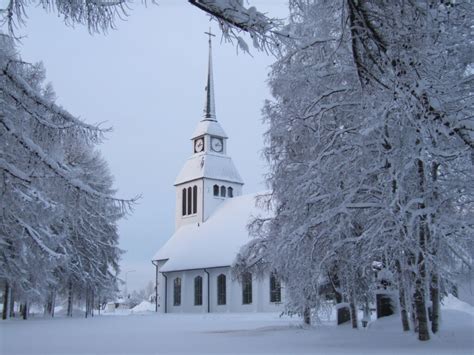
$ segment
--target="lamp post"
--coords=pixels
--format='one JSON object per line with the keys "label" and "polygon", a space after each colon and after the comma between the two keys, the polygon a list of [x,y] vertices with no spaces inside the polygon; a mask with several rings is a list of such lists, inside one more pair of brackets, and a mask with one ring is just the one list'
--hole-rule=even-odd
{"label": "lamp post", "polygon": [[134,272],[137,270],[129,270],[125,272],[125,298],[127,299],[129,298],[128,291],[128,274],[132,272]]}

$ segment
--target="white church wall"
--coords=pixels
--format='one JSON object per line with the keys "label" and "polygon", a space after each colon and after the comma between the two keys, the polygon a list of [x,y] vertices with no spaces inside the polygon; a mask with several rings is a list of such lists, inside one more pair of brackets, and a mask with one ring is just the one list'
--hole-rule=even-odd
{"label": "white church wall", "polygon": [[211,179],[204,179],[204,183],[203,185],[204,191],[203,195],[204,201],[204,208],[203,221],[206,221],[215,211],[221,203],[230,198],[226,193],[226,197],[214,196],[214,185],[218,185],[219,187],[224,186],[227,188],[232,187],[234,197],[242,195],[242,185],[234,183]]}
{"label": "white church wall", "polygon": [[[167,298],[167,313],[203,313],[207,312],[207,279],[205,273],[201,270],[190,270],[192,271],[173,272],[165,273],[168,279],[167,286],[168,297]],[[197,276],[201,276],[203,280],[203,300],[202,305],[194,305],[194,278]],[[174,280],[179,277],[181,280],[181,301],[180,305],[174,305]]]}
{"label": "white church wall", "polygon": [[[237,280],[233,280],[229,267],[217,268],[192,270],[177,272],[167,272],[167,307],[166,311],[170,313],[208,313],[208,281],[207,276],[209,273],[209,310],[211,313],[234,312],[277,312],[283,310],[284,295],[282,291],[282,302],[278,303],[274,303],[270,302],[270,291],[269,274],[262,277],[252,277],[252,304],[243,304],[242,291],[242,284]],[[226,305],[217,305],[217,279],[220,274],[226,275]],[[194,305],[194,278],[201,275],[202,279],[203,292],[202,305]],[[178,307],[174,305],[174,281],[177,277],[181,278],[181,303]],[[159,312],[165,312],[164,305],[165,279],[161,274],[162,280],[159,297],[160,303]]]}
{"label": "white church wall", "polygon": [[[157,299],[158,309],[157,309],[159,313],[164,313],[165,311],[165,278],[161,272],[158,272],[156,279],[155,284],[157,288]],[[158,269],[159,271],[166,261],[155,261],[156,265],[154,266],[159,268]]]}
{"label": "white church wall", "polygon": [[[226,192],[226,197],[214,196],[213,190],[214,185],[225,186],[227,190],[230,186],[233,190],[233,195],[234,197],[242,195],[242,185],[234,183],[211,179],[199,179],[176,186],[176,197],[175,204],[176,208],[175,215],[175,226],[176,230],[184,225],[194,223],[202,223],[208,219],[215,211],[221,203],[230,198]],[[197,213],[182,215],[182,203],[183,189],[194,188],[192,187],[197,186]]]}
{"label": "white church wall", "polygon": [[285,295],[284,290],[282,284],[281,293],[281,302],[270,302],[270,275],[266,274],[258,281],[259,289],[258,295],[259,299],[258,301],[259,303],[259,307],[258,311],[265,312],[274,312],[283,311],[284,306]]}
{"label": "white church wall", "polygon": [[[202,180],[195,180],[190,182],[176,186],[176,198],[175,225],[175,230],[179,229],[183,225],[194,223],[201,223],[203,220],[202,212],[203,214],[203,189],[204,189]],[[194,188],[192,187],[197,186],[197,213],[182,215],[182,203],[183,189]]]}
{"label": "white church wall", "polygon": [[232,298],[230,305],[232,312],[257,312],[256,294],[257,289],[256,288],[255,278],[252,276],[252,303],[248,304],[243,304],[243,295],[242,284],[238,280],[234,280],[232,284],[231,291]]}
{"label": "white church wall", "polygon": [[[229,312],[229,305],[230,273],[230,268],[226,267],[224,268],[218,268],[208,269],[209,274],[210,278],[210,312]],[[218,305],[217,284],[217,277],[223,273],[226,277],[226,305]]]}

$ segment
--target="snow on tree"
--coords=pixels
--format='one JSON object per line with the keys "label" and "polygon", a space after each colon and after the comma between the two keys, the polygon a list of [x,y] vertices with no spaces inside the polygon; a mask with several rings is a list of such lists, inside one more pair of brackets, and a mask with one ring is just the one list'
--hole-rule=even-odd
{"label": "snow on tree", "polygon": [[472,43],[467,39],[472,27],[473,10],[471,2],[440,3],[422,0],[408,3],[367,1],[326,2],[325,1],[290,1],[290,22],[286,29],[290,37],[282,40],[281,53],[271,72],[270,83],[274,100],[266,103],[264,114],[269,125],[265,154],[272,170],[268,179],[274,216],[272,220],[254,221],[250,230],[257,236],[242,252],[235,264],[237,270],[255,267],[275,270],[288,285],[290,292],[289,310],[301,312],[308,305],[318,307],[329,280],[339,301],[350,302],[352,310],[382,287],[371,280],[372,263],[377,261],[393,278],[387,281],[398,290],[405,330],[411,313],[420,341],[429,339],[427,308],[432,303],[432,332],[439,328],[439,299],[449,289],[460,269],[472,267],[473,207],[473,125],[472,74],[469,70],[472,58]]}
{"label": "snow on tree", "polygon": [[[235,263],[236,274],[249,269],[276,271],[287,284],[290,291],[288,309],[308,316],[308,309],[321,307],[327,294],[332,292],[337,302],[350,304],[353,317],[358,304],[365,304],[381,286],[373,278],[373,265],[379,265],[390,287],[398,291],[404,331],[411,327],[418,332],[420,341],[429,339],[427,307],[432,304],[432,333],[439,329],[439,301],[455,281],[457,274],[466,268],[472,268],[473,244],[473,175],[474,149],[472,49],[473,6],[471,1],[430,1],[391,2],[346,0],[340,2],[291,0],[289,22],[286,26],[238,0],[189,0],[193,4],[218,20],[225,35],[236,40],[241,49],[248,50],[248,46],[239,35],[240,31],[248,32],[257,48],[270,49],[278,56],[269,78],[274,100],[265,104],[264,115],[270,127],[267,133],[265,154],[270,166],[269,185],[272,191],[268,198],[274,214],[272,218],[255,221],[249,226],[255,237],[242,251]],[[54,9],[70,23],[85,23],[91,31],[103,31],[113,26],[113,19],[124,12],[124,1],[69,1],[41,0],[46,9]],[[27,1],[11,0],[2,15],[7,23],[21,22]],[[25,147],[34,152],[68,183],[68,175],[27,140],[23,140]],[[2,161],[3,169],[20,180],[28,177],[23,171]],[[79,191],[88,190],[87,185],[78,184]]]}
{"label": "snow on tree", "polygon": [[[243,0],[188,0],[189,3],[207,13],[218,22],[226,39],[231,40],[236,40],[238,46],[245,52],[249,52],[248,43],[240,36],[241,32],[247,32],[252,40],[254,47],[259,49],[274,50],[278,48],[278,38],[289,36],[286,32],[281,32],[281,21],[275,18],[271,18],[262,12],[257,10],[254,6],[246,7]],[[130,2],[126,0],[39,0],[39,4],[44,10],[57,13],[67,25],[85,25],[91,33],[104,32],[115,28],[116,19],[122,19],[128,16],[128,11],[130,7]],[[24,24],[27,18],[28,8],[32,3],[28,0],[7,0],[4,8],[0,10],[0,24],[6,24],[12,35],[16,28]],[[150,0],[154,4],[159,4],[158,0]]]}
{"label": "snow on tree", "polygon": [[47,303],[51,312],[55,294],[66,286],[64,273],[78,275],[83,292],[94,295],[101,291],[106,295],[115,291],[120,253],[116,223],[130,205],[131,201],[115,199],[112,187],[112,179],[105,162],[93,150],[94,144],[99,141],[104,131],[95,126],[85,124],[54,103],[54,93],[50,85],[44,85],[45,71],[41,64],[33,65],[23,62],[15,52],[13,40],[8,36],[0,35],[0,186],[1,195],[0,204],[0,282],[4,292],[3,318],[7,317],[12,301],[22,302],[25,318],[28,313],[28,306],[30,302]]}

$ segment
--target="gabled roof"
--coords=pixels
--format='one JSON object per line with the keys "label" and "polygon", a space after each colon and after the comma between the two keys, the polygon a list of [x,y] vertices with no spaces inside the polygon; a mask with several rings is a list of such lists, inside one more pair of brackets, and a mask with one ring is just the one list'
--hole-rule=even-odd
{"label": "gabled roof", "polygon": [[201,178],[207,178],[243,184],[243,181],[234,164],[230,157],[218,154],[206,153],[201,153],[199,154],[195,154],[186,161],[175,181],[175,185]]}
{"label": "gabled roof", "polygon": [[205,222],[201,224],[190,224],[180,227],[165,244],[154,256],[153,260],[168,260],[159,271],[165,272],[183,270],[209,268],[223,266],[230,266],[234,260],[241,247],[251,239],[246,228],[252,217],[264,216],[269,214],[254,205],[256,194],[251,194],[228,199],[223,202],[213,215]]}

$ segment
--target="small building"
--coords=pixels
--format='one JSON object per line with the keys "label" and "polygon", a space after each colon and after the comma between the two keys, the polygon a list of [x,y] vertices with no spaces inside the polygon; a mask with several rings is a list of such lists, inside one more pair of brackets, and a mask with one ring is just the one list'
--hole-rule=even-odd
{"label": "small building", "polygon": [[283,296],[279,280],[273,275],[243,275],[240,281],[232,277],[230,268],[241,247],[250,241],[247,226],[251,218],[266,213],[255,206],[255,195],[242,195],[244,183],[227,151],[227,135],[217,120],[215,111],[211,43],[209,38],[209,61],[204,114],[192,136],[192,154],[179,173],[174,184],[176,191],[176,215],[175,232],[168,241],[154,256],[152,261],[156,268],[156,307],[159,312],[248,312],[282,311]]}

